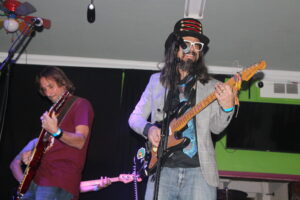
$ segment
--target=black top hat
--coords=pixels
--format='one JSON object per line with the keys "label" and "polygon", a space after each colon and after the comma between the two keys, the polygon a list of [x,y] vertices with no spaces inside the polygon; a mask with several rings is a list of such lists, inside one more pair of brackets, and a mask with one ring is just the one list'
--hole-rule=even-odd
{"label": "black top hat", "polygon": [[182,37],[187,36],[191,36],[197,38],[202,42],[205,44],[204,53],[206,53],[208,49],[209,38],[203,34],[203,30],[201,22],[199,20],[192,18],[182,18],[175,24],[173,32],[169,35],[165,43],[165,47],[166,49],[176,40],[176,36]]}

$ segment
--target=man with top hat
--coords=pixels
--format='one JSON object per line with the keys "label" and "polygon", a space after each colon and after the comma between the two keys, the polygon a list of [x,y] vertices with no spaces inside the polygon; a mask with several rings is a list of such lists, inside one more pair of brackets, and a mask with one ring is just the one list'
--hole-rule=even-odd
{"label": "man with top hat", "polygon": [[[160,73],[156,73],[152,75],[148,84],[134,110],[131,114],[129,120],[129,124],[132,129],[139,134],[148,139],[153,148],[159,147],[162,129],[155,122],[163,121],[168,113],[174,111],[179,105],[183,104],[187,105],[186,112],[196,104],[212,93],[215,93],[217,100],[210,104],[188,122],[186,127],[181,131],[181,135],[189,140],[188,145],[173,152],[163,161],[160,176],[158,195],[159,200],[216,200],[216,188],[219,182],[218,171],[216,165],[214,148],[210,133],[218,134],[224,130],[230,122],[234,112],[234,101],[237,93],[228,85],[217,81],[209,76],[207,68],[204,61],[204,56],[208,50],[209,38],[203,34],[202,24],[199,20],[191,18],[182,18],[175,24],[174,31],[170,34],[165,43],[165,52],[164,65]],[[152,200],[154,194],[155,174],[149,176],[145,198],[147,200]],[[147,121],[150,114],[151,120]],[[174,134],[171,131],[168,135]]]}

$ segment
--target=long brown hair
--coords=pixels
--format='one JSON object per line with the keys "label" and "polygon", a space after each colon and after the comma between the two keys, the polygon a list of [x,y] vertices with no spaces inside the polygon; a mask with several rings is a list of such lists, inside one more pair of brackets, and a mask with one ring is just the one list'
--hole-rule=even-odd
{"label": "long brown hair", "polygon": [[40,80],[42,77],[47,78],[53,79],[57,84],[59,86],[65,86],[66,90],[67,90],[71,93],[72,93],[76,90],[75,89],[74,85],[66,75],[60,68],[56,67],[45,67],[36,77],[36,81],[39,86],[39,91],[43,96],[45,95],[43,91],[40,87]]}

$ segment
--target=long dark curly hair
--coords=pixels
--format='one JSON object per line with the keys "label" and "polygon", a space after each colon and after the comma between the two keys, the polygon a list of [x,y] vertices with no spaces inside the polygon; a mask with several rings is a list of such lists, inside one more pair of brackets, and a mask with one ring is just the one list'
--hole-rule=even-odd
{"label": "long dark curly hair", "polygon": [[[178,64],[180,60],[181,59],[177,58],[177,53],[179,49],[179,45],[177,41],[175,39],[170,45],[165,48],[165,50],[164,65],[161,71],[160,80],[163,86],[167,88],[174,88],[176,84],[180,79],[180,75],[178,69]],[[204,59],[203,53],[201,52],[199,56],[199,58],[189,72],[189,74],[195,76],[197,80],[198,80],[203,84],[207,83],[210,78],[209,73],[208,75],[208,70],[205,64]]]}

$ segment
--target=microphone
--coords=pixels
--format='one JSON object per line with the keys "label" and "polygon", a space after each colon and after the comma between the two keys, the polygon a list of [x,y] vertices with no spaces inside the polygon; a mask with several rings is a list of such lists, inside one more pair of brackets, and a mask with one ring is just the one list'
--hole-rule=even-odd
{"label": "microphone", "polygon": [[43,25],[43,20],[41,18],[35,17],[36,18],[32,18],[32,21],[36,28],[37,27],[42,27]]}
{"label": "microphone", "polygon": [[177,34],[174,33],[175,36],[177,41],[182,49],[183,49],[184,54],[188,54],[190,52],[190,48],[191,47],[187,46],[182,37],[181,37]]}

